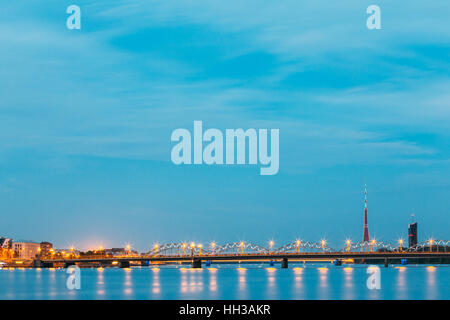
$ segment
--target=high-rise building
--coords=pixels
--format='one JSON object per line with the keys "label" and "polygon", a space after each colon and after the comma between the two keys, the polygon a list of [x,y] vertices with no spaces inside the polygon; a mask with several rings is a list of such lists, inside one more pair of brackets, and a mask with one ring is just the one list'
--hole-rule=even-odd
{"label": "high-rise building", "polygon": [[417,226],[418,228],[417,222],[414,222],[408,225],[408,233],[409,247],[413,247],[417,245],[418,241],[418,237]]}

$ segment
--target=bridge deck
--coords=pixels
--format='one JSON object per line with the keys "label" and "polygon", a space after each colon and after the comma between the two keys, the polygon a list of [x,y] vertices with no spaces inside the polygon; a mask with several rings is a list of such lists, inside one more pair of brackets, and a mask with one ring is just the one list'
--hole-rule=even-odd
{"label": "bridge deck", "polygon": [[87,263],[91,262],[136,261],[165,262],[177,262],[190,261],[194,259],[218,261],[237,261],[250,260],[257,261],[280,260],[284,258],[291,260],[308,260],[315,261],[313,260],[358,259],[370,260],[389,259],[400,259],[404,258],[409,259],[444,258],[450,259],[450,252],[336,252],[328,253],[286,253],[264,254],[254,253],[256,254],[234,254],[212,255],[165,255],[143,256],[135,256],[105,257],[100,256],[96,257],[65,259],[44,259],[40,262],[47,263]]}

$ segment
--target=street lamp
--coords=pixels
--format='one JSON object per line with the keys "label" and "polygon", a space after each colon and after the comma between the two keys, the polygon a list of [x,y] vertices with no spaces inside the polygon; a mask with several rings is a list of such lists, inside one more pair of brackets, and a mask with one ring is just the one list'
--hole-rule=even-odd
{"label": "street lamp", "polygon": [[214,255],[215,247],[216,247],[216,243],[214,242],[212,242],[211,245],[212,250],[212,254]]}
{"label": "street lamp", "polygon": [[326,240],[322,239],[324,240],[321,240],[322,251],[325,252],[325,250]]}
{"label": "street lamp", "polygon": [[297,252],[298,254],[300,251],[301,241],[300,240],[296,240],[296,244]]}
{"label": "street lamp", "polygon": [[245,243],[241,241],[240,244],[242,255],[244,253],[244,249]]}
{"label": "street lamp", "polygon": [[191,246],[191,251],[193,257],[194,255],[195,243],[193,242],[189,245]]}
{"label": "street lamp", "polygon": [[200,257],[201,255],[202,244],[198,244],[199,254]]}
{"label": "street lamp", "polygon": [[434,240],[432,239],[429,240],[430,252],[432,252],[432,247]]}
{"label": "street lamp", "polygon": [[403,250],[403,239],[399,239],[399,249],[401,253]]}
{"label": "street lamp", "polygon": [[273,247],[274,243],[274,241],[272,240],[270,240],[269,243],[270,250],[268,251],[272,252]]}
{"label": "street lamp", "polygon": [[182,244],[183,251],[183,255],[186,255],[186,250],[187,244],[185,243]]}
{"label": "street lamp", "polygon": [[346,241],[346,246],[347,252],[350,252],[351,245],[351,241],[352,240],[348,239]]}
{"label": "street lamp", "polygon": [[127,244],[126,247],[126,255],[129,255],[130,254],[130,250],[131,248],[130,244]]}
{"label": "street lamp", "polygon": [[371,245],[371,250],[373,253],[376,244],[376,240],[374,238],[371,242],[372,247]]}

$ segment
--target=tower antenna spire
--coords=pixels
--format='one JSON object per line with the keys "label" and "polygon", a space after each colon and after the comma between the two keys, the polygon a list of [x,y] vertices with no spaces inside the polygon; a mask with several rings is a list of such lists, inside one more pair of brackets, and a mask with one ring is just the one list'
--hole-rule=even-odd
{"label": "tower antenna spire", "polygon": [[365,208],[367,212],[367,187],[365,182],[365,193],[364,191],[365,197]]}
{"label": "tower antenna spire", "polygon": [[364,191],[364,222],[363,239],[361,249],[362,251],[365,246],[365,245],[369,245],[370,239],[369,235],[368,218],[367,199],[367,189],[366,182],[365,180]]}

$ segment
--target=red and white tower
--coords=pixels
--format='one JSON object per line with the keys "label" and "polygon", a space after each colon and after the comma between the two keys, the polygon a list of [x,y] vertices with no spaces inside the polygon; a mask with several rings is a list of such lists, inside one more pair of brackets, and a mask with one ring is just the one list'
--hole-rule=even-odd
{"label": "red and white tower", "polygon": [[370,249],[370,239],[369,234],[368,219],[367,200],[367,188],[365,183],[365,193],[364,191],[365,197],[364,216],[364,224],[363,239],[361,249],[362,250],[367,245]]}

